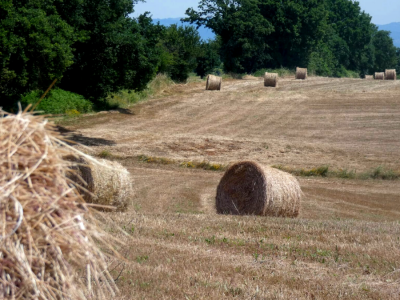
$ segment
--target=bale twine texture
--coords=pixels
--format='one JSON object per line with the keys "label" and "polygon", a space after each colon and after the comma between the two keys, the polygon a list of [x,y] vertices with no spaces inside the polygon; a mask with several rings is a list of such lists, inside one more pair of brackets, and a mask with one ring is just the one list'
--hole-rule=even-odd
{"label": "bale twine texture", "polygon": [[297,217],[300,209],[300,202],[302,193],[298,181],[294,176],[276,169],[260,165],[256,163],[246,161],[237,163],[230,167],[223,176],[217,188],[216,203],[217,213],[223,214],[246,215],[257,215],[281,217]]}
{"label": "bale twine texture", "polygon": [[396,80],[397,78],[396,70],[394,69],[386,69],[385,72],[385,79],[388,80]]}
{"label": "bale twine texture", "polygon": [[278,85],[278,80],[279,76],[278,73],[270,73],[266,72],[264,76],[264,86],[267,87],[277,87]]}
{"label": "bale twine texture", "polygon": [[376,72],[374,78],[375,76],[375,80],[384,80],[385,74],[384,72]]}
{"label": "bale twine texture", "polygon": [[207,78],[206,86],[206,90],[221,90],[222,82],[222,78],[217,76],[212,75],[208,75]]}
{"label": "bale twine texture", "polygon": [[365,75],[365,79],[368,80],[373,80],[374,78],[374,76],[372,75]]}
{"label": "bale twine texture", "polygon": [[[8,114],[0,110],[0,299],[73,299],[104,298],[105,293],[114,295],[116,288],[113,280],[107,270],[106,258],[100,248],[112,251],[111,246],[103,240],[109,236],[96,225],[95,212],[90,209],[74,187],[69,182],[66,176],[69,165],[62,157],[73,153],[69,146],[60,140],[58,135],[44,118],[26,113]],[[92,281],[96,288],[92,290]]]}
{"label": "bale twine texture", "polygon": [[75,161],[77,164],[71,167],[72,171],[67,175],[76,185],[78,189],[83,196],[86,202],[96,204],[96,208],[103,211],[126,211],[130,200],[133,196],[133,191],[130,174],[122,165],[117,162],[102,159],[98,160],[88,160],[81,156],[77,158],[71,156],[64,158],[69,161]]}
{"label": "bale twine texture", "polygon": [[301,68],[297,67],[296,70],[296,72],[295,79],[299,79],[303,80],[307,79],[307,68]]}

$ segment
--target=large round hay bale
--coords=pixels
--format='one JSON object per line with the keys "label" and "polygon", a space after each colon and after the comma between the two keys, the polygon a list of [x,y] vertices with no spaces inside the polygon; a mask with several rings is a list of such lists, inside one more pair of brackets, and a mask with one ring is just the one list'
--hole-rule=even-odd
{"label": "large round hay bale", "polygon": [[397,78],[396,70],[394,69],[386,69],[385,72],[385,79],[388,80],[396,80]]}
{"label": "large round hay bale", "polygon": [[71,168],[72,170],[68,176],[76,185],[81,194],[84,198],[86,202],[94,204],[97,209],[104,211],[114,211],[113,207],[118,211],[126,211],[130,200],[133,196],[133,192],[130,174],[122,165],[117,162],[102,159],[98,160],[85,158],[81,156],[79,158],[69,157],[65,159],[76,163]]}
{"label": "large round hay bale", "polygon": [[384,80],[385,74],[384,72],[376,72],[374,77],[376,81],[377,80]]}
{"label": "large round hay bale", "polygon": [[206,90],[221,90],[222,82],[222,78],[217,76],[212,75],[208,75],[207,78],[206,86]]}
{"label": "large round hay bale", "polygon": [[365,80],[373,80],[374,78],[374,76],[372,75],[365,75]]}
{"label": "large round hay bale", "polygon": [[247,215],[254,215],[292,217],[297,217],[300,209],[300,202],[302,193],[298,182],[295,177],[287,173],[273,168],[262,166],[256,163],[247,161],[237,163],[230,167],[223,176],[217,188],[216,203],[217,213],[224,214]]}
{"label": "large round hay bale", "polygon": [[266,72],[264,76],[264,86],[267,87],[276,87],[278,86],[278,82],[279,74],[277,73],[270,73]]}
{"label": "large round hay bale", "polygon": [[[6,114],[0,110],[0,284],[0,299],[36,299],[40,300],[55,299],[96,299],[105,293],[114,295],[115,284],[107,270],[107,261],[101,249],[112,252],[112,246],[104,241],[110,237],[98,227],[93,212],[87,205],[74,187],[70,185],[66,176],[68,164],[62,157],[73,154],[73,150],[59,139],[58,135],[44,118],[26,113]],[[97,285],[92,291],[91,282],[102,282],[107,284]]]}
{"label": "large round hay bale", "polygon": [[299,79],[303,80],[307,79],[307,68],[301,68],[297,67],[296,70],[295,79]]}

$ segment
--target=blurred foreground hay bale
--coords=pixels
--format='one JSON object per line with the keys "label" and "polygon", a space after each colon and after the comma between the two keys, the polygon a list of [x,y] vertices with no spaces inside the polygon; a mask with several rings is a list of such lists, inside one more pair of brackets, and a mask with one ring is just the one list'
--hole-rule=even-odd
{"label": "blurred foreground hay bale", "polygon": [[300,209],[300,202],[302,193],[297,179],[293,176],[285,172],[272,168],[259,165],[253,162],[246,161],[237,163],[232,166],[226,171],[217,188],[216,203],[217,213],[223,214],[246,215],[258,215],[282,217],[297,217]]}
{"label": "blurred foreground hay bale", "polygon": [[377,80],[384,80],[385,74],[384,72],[376,72],[374,77],[376,81]]}
{"label": "blurred foreground hay bale", "polygon": [[[104,298],[104,293],[113,295],[116,288],[113,280],[107,270],[106,258],[100,248],[113,251],[112,246],[104,241],[109,236],[98,227],[93,212],[89,209],[76,189],[68,183],[66,176],[68,164],[62,157],[73,154],[73,150],[59,139],[58,135],[44,118],[26,113],[6,114],[0,110],[0,265],[0,299],[71,299]],[[92,285],[97,287],[92,291]]]}
{"label": "blurred foreground hay bale", "polygon": [[307,68],[302,68],[296,67],[296,71],[295,78],[296,79],[304,80],[307,79]]}
{"label": "blurred foreground hay bale", "polygon": [[279,74],[277,73],[270,73],[266,72],[264,76],[264,86],[267,87],[276,87],[278,86],[278,82]]}
{"label": "blurred foreground hay bale", "polygon": [[386,69],[385,72],[385,80],[395,80],[397,79],[396,70],[394,69]]}
{"label": "blurred foreground hay bale", "polygon": [[206,90],[221,90],[222,83],[222,79],[223,78],[212,75],[208,75],[207,78],[206,86]]}
{"label": "blurred foreground hay bale", "polygon": [[71,167],[72,171],[67,176],[76,184],[78,189],[83,196],[86,202],[96,204],[99,210],[108,211],[113,210],[109,207],[111,206],[115,207],[117,211],[126,211],[130,200],[133,196],[133,192],[130,175],[126,168],[117,162],[110,161],[102,159],[98,160],[93,159],[89,160],[81,156],[77,158],[72,156],[64,158],[69,161],[76,162],[76,164]]}

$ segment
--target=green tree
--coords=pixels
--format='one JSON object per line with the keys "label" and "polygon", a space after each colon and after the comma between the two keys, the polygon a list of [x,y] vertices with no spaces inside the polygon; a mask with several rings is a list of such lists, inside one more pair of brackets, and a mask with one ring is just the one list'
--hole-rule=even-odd
{"label": "green tree", "polygon": [[212,30],[219,36],[221,43],[221,57],[226,71],[239,73],[246,72],[252,72],[265,65],[272,59],[268,52],[268,46],[266,42],[268,36],[274,30],[272,24],[262,16],[259,6],[259,1],[249,0],[230,0],[226,1],[214,0],[201,0],[197,11],[190,7],[185,13],[189,16],[183,20],[196,24],[197,26],[204,25]]}
{"label": "green tree", "polygon": [[105,98],[108,93],[124,89],[140,90],[144,89],[149,81],[155,76],[159,63],[158,32],[156,25],[151,24],[151,19],[146,15],[141,15],[138,20],[128,17],[133,11],[133,5],[139,1],[125,0],[85,0],[80,7],[79,16],[70,21],[82,32],[87,33],[87,39],[74,44],[75,51],[74,63],[66,72],[61,84],[62,88],[80,94],[93,101]]}
{"label": "green tree", "polygon": [[306,66],[311,52],[319,44],[325,33],[327,12],[323,1],[315,0],[310,0],[306,1],[300,0],[288,0],[284,1],[270,0],[259,0],[258,4],[262,17],[273,25],[273,31],[264,39],[268,46],[267,53],[273,58],[267,65],[274,68],[283,66],[287,67]]}
{"label": "green tree", "polygon": [[220,44],[218,40],[210,40],[206,42],[202,42],[200,49],[200,54],[197,58],[197,65],[195,70],[198,75],[202,78],[206,75],[214,72],[216,68],[220,67],[221,63],[219,52],[220,48]]}
{"label": "green tree", "polygon": [[80,38],[79,33],[71,26],[61,18],[56,9],[56,0],[43,1],[25,0],[5,0],[0,2],[0,98],[0,106],[10,107],[20,98],[21,94],[34,89],[45,89],[56,78],[61,79],[64,72],[73,62],[73,55],[71,45]]}
{"label": "green tree", "polygon": [[361,10],[358,1],[344,0],[326,0],[328,12],[328,23],[333,32],[335,37],[334,42],[329,45],[338,61],[338,65],[342,66],[346,69],[363,72],[364,74],[371,67],[370,63],[373,58],[370,45],[372,36],[374,30],[374,26],[371,22],[371,16]]}
{"label": "green tree", "polygon": [[161,39],[161,43],[164,53],[163,55],[164,59],[164,64],[160,66],[159,71],[170,75],[173,80],[181,82],[185,81],[189,77],[189,73],[195,69],[197,64],[196,60],[200,53],[200,36],[197,30],[192,26],[178,26],[174,24],[166,28]]}
{"label": "green tree", "polygon": [[375,54],[374,71],[383,71],[386,69],[393,69],[397,67],[398,61],[396,52],[396,48],[393,44],[393,40],[390,36],[390,31],[376,30],[373,36],[372,41],[374,48]]}

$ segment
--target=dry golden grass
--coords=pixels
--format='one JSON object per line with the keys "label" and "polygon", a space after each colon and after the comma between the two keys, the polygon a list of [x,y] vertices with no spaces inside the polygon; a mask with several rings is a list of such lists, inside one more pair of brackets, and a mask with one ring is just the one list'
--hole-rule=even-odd
{"label": "dry golden grass", "polygon": [[[328,166],[334,170],[345,169],[365,172],[382,165],[394,170],[399,170],[400,126],[400,81],[367,81],[359,79],[337,79],[312,77],[307,80],[282,79],[278,89],[264,89],[261,78],[254,80],[225,80],[223,92],[215,93],[205,92],[203,83],[174,86],[164,98],[151,100],[132,108],[132,115],[118,114],[84,118],[68,127],[83,138],[105,141],[91,146],[93,154],[105,150],[115,154],[132,175],[136,193],[131,207],[124,213],[110,213],[103,227],[127,245],[119,250],[130,262],[116,266],[113,275],[121,292],[119,299],[331,299],[399,299],[400,291],[400,188],[399,181],[367,180],[331,178],[298,178],[303,193],[302,208],[297,219],[245,216],[224,216],[216,214],[215,205],[216,188],[224,173],[200,169],[184,168],[174,163],[147,163],[136,158],[141,154],[174,162],[212,161],[225,165],[241,160],[254,160],[266,165],[282,165],[298,169],[308,169],[318,166]],[[117,232],[122,228],[129,236]]]}
{"label": "dry golden grass", "polygon": [[[74,187],[70,186],[66,176],[68,165],[62,157],[75,153],[62,142],[53,127],[42,117],[26,113],[6,114],[0,109],[0,287],[0,299],[26,299],[56,300],[69,299],[88,299],[94,296],[104,299],[104,291],[113,293],[115,285],[107,269],[106,258],[102,250],[113,250],[103,239],[108,237],[97,225],[97,221]],[[99,282],[106,283],[99,289]]]}

